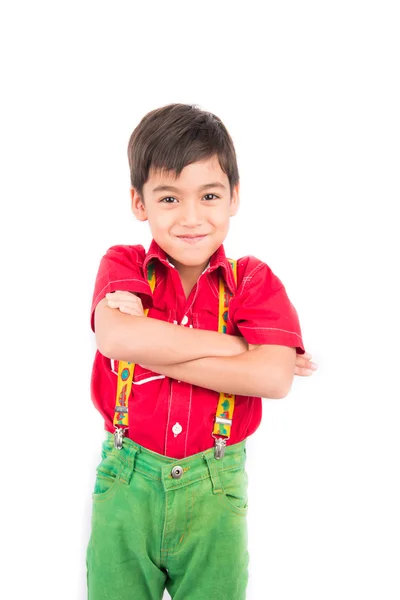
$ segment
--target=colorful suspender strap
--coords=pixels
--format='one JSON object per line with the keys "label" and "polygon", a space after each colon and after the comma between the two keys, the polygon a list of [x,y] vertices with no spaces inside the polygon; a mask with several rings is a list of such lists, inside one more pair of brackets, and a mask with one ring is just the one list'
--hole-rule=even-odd
{"label": "colorful suspender strap", "polygon": [[[128,401],[131,392],[135,363],[123,361],[119,361],[115,410],[113,424],[115,429],[114,436],[114,446],[118,449],[122,449],[124,433],[128,428],[129,424]],[[153,293],[156,281],[155,273],[154,262],[150,261],[147,270],[147,279]],[[144,309],[144,316],[147,316],[149,309]]]}
{"label": "colorful suspender strap", "polygon": [[[232,422],[235,402],[235,395],[220,392],[218,405],[212,435],[215,440],[215,446],[214,457],[218,460],[224,456],[226,443],[230,436]],[[227,329],[226,325],[228,318],[228,309],[230,298],[233,295],[221,277],[219,280],[219,316],[218,331],[225,334]],[[237,282],[237,260],[228,259],[233,271],[235,282]],[[224,437],[218,438],[216,436],[217,434]]]}
{"label": "colorful suspender strap", "polygon": [[[122,449],[124,433],[129,424],[128,400],[131,392],[135,363],[123,361],[119,361],[115,411],[113,423],[115,428],[114,437],[114,446],[118,449]],[[232,422],[234,409],[235,395],[220,392],[218,404],[212,436],[215,440],[215,450],[214,454],[216,459],[221,459],[224,455],[226,443],[230,436]],[[225,334],[227,329],[228,310],[229,302],[232,295],[230,290],[226,285],[222,277],[219,278],[219,312],[218,331]],[[153,293],[155,286],[155,275],[154,262],[149,262],[147,270],[147,279]],[[237,261],[232,259],[227,259],[230,264],[233,272],[235,283],[237,282]],[[145,309],[144,315],[147,316],[149,309]],[[217,434],[224,437],[217,438]]]}

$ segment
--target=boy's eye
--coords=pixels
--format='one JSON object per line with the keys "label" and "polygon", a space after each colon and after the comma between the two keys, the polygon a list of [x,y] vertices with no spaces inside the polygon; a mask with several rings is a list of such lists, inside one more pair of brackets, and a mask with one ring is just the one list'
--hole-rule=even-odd
{"label": "boy's eye", "polygon": [[[218,198],[218,196],[214,194],[210,193],[208,194],[207,194],[203,197],[206,198],[208,196],[212,196],[213,198],[209,198],[209,200],[213,200],[215,198]],[[173,200],[177,198],[171,197],[165,197],[160,200],[160,202],[164,202],[164,201],[172,199]],[[167,202],[165,203],[169,203],[171,202]]]}

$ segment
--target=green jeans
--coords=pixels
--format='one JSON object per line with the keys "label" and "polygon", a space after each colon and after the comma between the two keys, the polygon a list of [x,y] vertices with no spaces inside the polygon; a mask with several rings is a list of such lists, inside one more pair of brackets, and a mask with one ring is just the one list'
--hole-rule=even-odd
{"label": "green jeans", "polygon": [[88,600],[161,600],[165,588],[174,600],[245,600],[248,577],[249,554],[247,548],[247,496],[248,480],[245,468],[246,454],[246,441],[227,446],[223,458],[215,460],[213,448],[182,459],[175,459],[150,451],[125,437],[122,450],[115,449],[113,435],[106,431],[106,439],[102,445],[102,460],[97,468],[92,503],[91,533],[86,554]]}

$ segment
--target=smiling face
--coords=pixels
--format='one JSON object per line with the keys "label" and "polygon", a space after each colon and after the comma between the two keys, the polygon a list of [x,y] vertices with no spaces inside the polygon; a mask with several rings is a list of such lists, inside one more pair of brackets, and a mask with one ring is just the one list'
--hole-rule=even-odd
{"label": "smiling face", "polygon": [[[131,187],[132,211],[140,221],[148,220],[153,238],[167,254],[171,263],[177,268],[183,280],[194,283],[207,265],[210,257],[224,241],[229,229],[230,217],[235,215],[239,206],[239,183],[234,187],[231,198],[228,176],[221,169],[217,155],[188,165],[182,171],[179,177],[175,179],[175,173],[150,170],[149,176],[143,187],[144,203],[135,189]],[[183,236],[205,236],[195,240],[185,240]]]}

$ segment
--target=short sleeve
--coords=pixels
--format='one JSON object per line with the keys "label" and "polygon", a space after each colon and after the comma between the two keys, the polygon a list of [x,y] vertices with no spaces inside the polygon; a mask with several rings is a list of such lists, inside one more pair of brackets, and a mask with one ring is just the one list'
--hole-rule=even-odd
{"label": "short sleeve", "polygon": [[135,246],[120,245],[110,247],[102,258],[98,270],[95,282],[91,308],[91,328],[94,333],[94,315],[95,309],[99,301],[104,298],[107,293],[113,292],[118,290],[136,293],[141,299],[143,308],[148,308],[153,305],[152,294],[150,286],[143,274],[143,261],[145,252],[143,247],[139,245]]}
{"label": "short sleeve", "polygon": [[249,274],[245,274],[235,296],[232,298],[229,313],[230,319],[239,330],[249,344],[274,344],[295,347],[297,353],[301,354],[305,352],[298,316],[296,310],[289,299],[284,286],[280,280],[265,263],[259,262]]}

